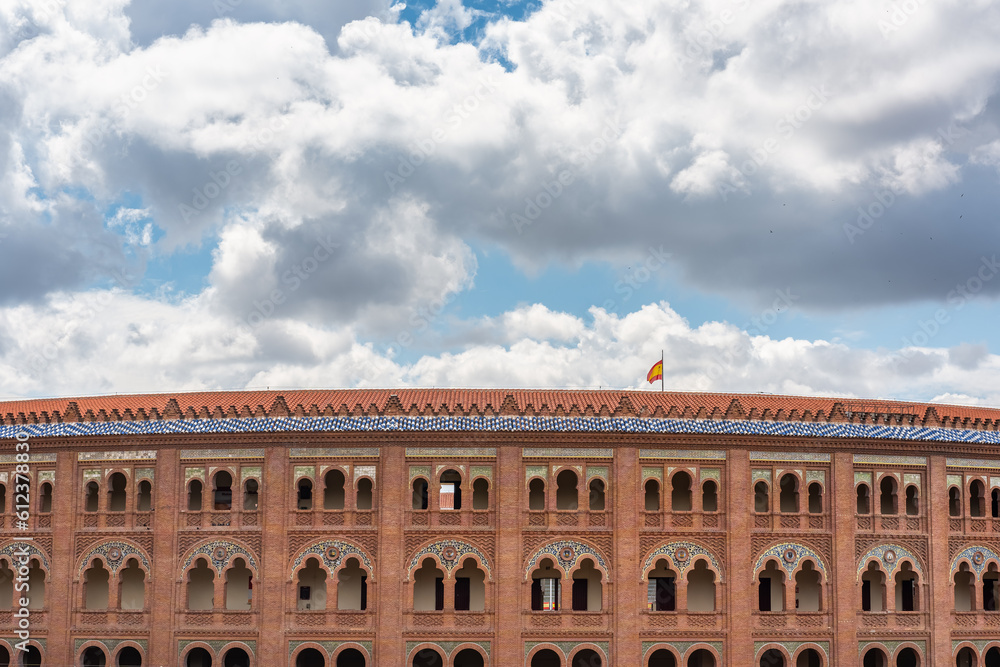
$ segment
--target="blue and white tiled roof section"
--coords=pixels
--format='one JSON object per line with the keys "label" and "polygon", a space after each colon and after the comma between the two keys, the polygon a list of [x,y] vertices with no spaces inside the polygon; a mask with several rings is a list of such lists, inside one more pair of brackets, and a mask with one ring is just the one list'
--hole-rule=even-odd
{"label": "blue and white tiled roof section", "polygon": [[918,427],[860,424],[739,420],[712,420],[621,417],[464,416],[422,417],[418,416],[368,416],[364,417],[318,417],[195,419],[178,419],[139,421],[73,422],[0,426],[0,439],[14,439],[19,433],[32,437],[118,436],[140,435],[308,432],[426,432],[443,431],[504,432],[539,432],[740,435],[949,442],[977,444],[1000,444],[1000,432],[952,428]]}

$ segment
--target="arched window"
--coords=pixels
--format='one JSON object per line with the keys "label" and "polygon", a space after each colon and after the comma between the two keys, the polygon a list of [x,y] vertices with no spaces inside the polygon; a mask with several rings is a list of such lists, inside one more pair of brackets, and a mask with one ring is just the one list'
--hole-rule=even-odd
{"label": "arched window", "polygon": [[97,482],[91,481],[86,485],[85,510],[87,512],[97,512],[99,508],[99,486]]}
{"label": "arched window", "polygon": [[688,611],[715,611],[715,573],[708,568],[705,559],[699,559],[688,573]]}
{"label": "arched window", "polygon": [[412,667],[443,667],[444,663],[440,654],[436,651],[429,648],[424,648],[415,655],[412,663]]}
{"label": "arched window", "polygon": [[716,482],[712,480],[708,480],[703,484],[702,495],[702,509],[706,512],[714,512],[718,511],[718,495]]}
{"label": "arched window", "polygon": [[531,609],[537,611],[558,611],[561,603],[561,585],[562,573],[554,567],[553,560],[544,557],[539,563],[537,568],[532,572],[531,597]]}
{"label": "arched window", "polygon": [[412,509],[417,510],[428,510],[428,484],[425,479],[419,478],[414,481],[412,486],[413,490],[412,497]]}
{"label": "arched window", "polygon": [[920,664],[918,655],[914,649],[908,647],[901,650],[897,656],[896,661],[896,667],[916,667]]}
{"label": "arched window", "polygon": [[812,514],[819,514],[823,512],[823,497],[822,486],[817,482],[813,482],[808,487],[808,511]]}
{"label": "arched window", "polygon": [[117,472],[110,476],[109,480],[108,503],[108,511],[121,512],[126,510],[127,501],[126,486],[126,479],[123,473]]}
{"label": "arched window", "polygon": [[140,652],[135,648],[130,646],[126,646],[119,651],[117,658],[117,667],[142,667],[142,658]]}
{"label": "arched window", "polygon": [[474,480],[473,487],[473,510],[486,510],[489,506],[489,483],[486,479],[481,478]]}
{"label": "arched window", "polygon": [[46,575],[38,559],[32,558],[29,564],[28,579],[28,589],[30,592],[28,609],[43,609],[45,605]]}
{"label": "arched window", "polygon": [[6,488],[4,484],[0,484],[0,514],[6,514]]}
{"label": "arched window", "polygon": [[351,557],[345,563],[338,573],[338,609],[347,610],[367,610],[367,572],[361,567],[360,562],[357,558]]}
{"label": "arched window", "polygon": [[668,562],[664,559],[659,559],[654,569],[649,573],[647,591],[647,608],[652,611],[676,611],[676,590],[677,574],[669,566]]}
{"label": "arched window", "polygon": [[297,510],[312,510],[312,481],[307,478],[301,478],[297,484]]}
{"label": "arched window", "polygon": [[1000,574],[995,563],[991,563],[987,571],[982,574],[982,590],[983,610],[987,612],[995,612],[1000,610]]}
{"label": "arched window", "polygon": [[658,481],[654,479],[648,479],[644,486],[645,491],[644,500],[644,506],[646,511],[660,511],[660,485]]}
{"label": "arched window", "polygon": [[125,568],[120,571],[120,607],[124,610],[142,610],[145,606],[145,573],[140,567],[137,559],[131,558],[127,563]]}
{"label": "arched window", "polygon": [[242,558],[236,558],[226,572],[225,594],[226,600],[226,610],[249,610],[251,606],[252,584],[252,574]]}
{"label": "arched window", "polygon": [[714,657],[707,649],[699,649],[693,653],[688,660],[687,667],[716,667],[716,662]]}
{"label": "arched window", "polygon": [[975,653],[970,647],[965,647],[960,650],[956,656],[956,667],[977,667],[979,664]]}
{"label": "arched window", "polygon": [[592,559],[586,557],[573,575],[572,584],[572,610],[577,611],[600,611],[602,607],[602,573],[596,568]]}
{"label": "arched window", "polygon": [[917,516],[919,513],[919,491],[915,485],[910,485],[906,487],[906,497],[905,501],[906,507],[906,514],[909,516]]}
{"label": "arched window", "polygon": [[231,648],[224,654],[222,667],[250,667],[250,661],[249,656],[246,651],[240,648]]}
{"label": "arched window", "polygon": [[529,510],[545,510],[545,484],[543,480],[536,478],[529,481]]}
{"label": "arched window", "polygon": [[[312,648],[307,648],[299,652],[296,658],[295,667],[327,667],[326,659],[323,653],[316,649]],[[347,662],[348,658],[345,658],[345,664],[356,665],[360,667],[365,667],[365,662],[362,656],[360,662],[355,661]],[[340,658],[354,649],[349,649],[343,652],[338,656],[337,667],[340,667],[341,663]]]}
{"label": "arched window", "polygon": [[887,475],[882,478],[880,485],[880,513],[883,515],[895,515],[898,513],[897,492],[897,481],[892,477]]}
{"label": "arched window", "polygon": [[876,562],[871,562],[862,576],[862,611],[881,612],[885,610],[885,592],[886,584],[885,575]]}
{"label": "arched window", "polygon": [[485,662],[481,654],[473,649],[469,648],[470,649],[464,649],[457,654],[452,665],[455,667],[484,667]]}
{"label": "arched window", "polygon": [[204,558],[199,558],[195,563],[195,567],[188,571],[188,610],[210,610],[214,608],[214,586],[215,572],[210,569],[207,562]]}
{"label": "arched window", "polygon": [[796,610],[800,612],[818,612],[822,610],[822,590],[820,574],[814,565],[812,561],[806,560],[800,570],[795,577],[796,603]]}
{"label": "arched window", "polygon": [[338,469],[332,469],[325,474],[324,481],[324,509],[331,510],[341,510],[345,508],[345,485],[346,481],[344,473]]}
{"label": "arched window", "polygon": [[954,576],[954,605],[955,611],[973,611],[975,576],[970,570],[969,565],[963,562]]}
{"label": "arched window", "polygon": [[11,569],[10,564],[7,560],[0,560],[0,610],[8,610],[12,609],[13,603],[14,581],[14,571]]}
{"label": "arched window", "polygon": [[895,577],[896,611],[919,611],[918,582],[917,576],[909,562],[904,562]]}
{"label": "arched window", "polygon": [[776,649],[769,649],[762,654],[759,663],[760,667],[786,667],[784,655]]}
{"label": "arched window", "polygon": [[770,510],[770,506],[768,485],[763,481],[759,481],[755,484],[754,491],[754,511],[758,513],[768,513]]}
{"label": "arched window", "polygon": [[605,508],[605,484],[600,478],[591,479],[589,486],[589,509],[592,511],[603,511]]}
{"label": "arched window", "polygon": [[859,484],[856,489],[857,497],[857,514],[862,515],[868,515],[871,511],[870,494],[870,490],[867,484]]}
{"label": "arched window", "polygon": [[461,475],[457,470],[450,469],[441,474],[440,481],[440,509],[445,510],[460,510],[462,507]]}
{"label": "arched window", "polygon": [[363,478],[358,481],[357,485],[356,508],[359,510],[371,510],[373,507],[373,485],[371,480],[367,478]]}
{"label": "arched window", "polygon": [[41,484],[39,509],[40,513],[50,513],[52,506],[52,484],[48,482]]}
{"label": "arched window", "polygon": [[221,471],[216,473],[214,480],[214,496],[213,501],[215,510],[230,510],[232,506],[232,477],[227,471]]}
{"label": "arched window", "polygon": [[187,655],[185,663],[185,667],[210,667],[213,665],[211,656],[207,650],[200,647],[196,647],[190,651]]}
{"label": "arched window", "polygon": [[687,472],[681,471],[674,474],[671,480],[672,487],[671,498],[671,507],[673,512],[692,511],[692,496],[691,491],[692,481],[690,476]]}
{"label": "arched window", "polygon": [[992,518],[1000,518],[1000,490],[994,488],[991,493],[991,500]]}
{"label": "arched window", "polygon": [[318,559],[311,557],[306,560],[305,567],[298,571],[297,584],[297,609],[301,611],[306,610],[325,610],[327,605],[327,571],[321,567]]}
{"label": "arched window", "polygon": [[780,501],[780,511],[783,513],[795,513],[799,512],[799,483],[797,477],[792,474],[786,474],[781,478],[779,486],[780,490],[779,503]]}
{"label": "arched window", "polygon": [[603,663],[598,653],[592,649],[582,649],[573,656],[573,666],[602,667]]}
{"label": "arched window", "polygon": [[147,480],[143,480],[138,483],[137,511],[143,512],[147,512],[152,510],[151,482]]}
{"label": "arched window", "polygon": [[414,572],[414,610],[422,611],[444,610],[444,573],[431,558],[426,558],[422,563],[420,568]]}
{"label": "arched window", "polygon": [[952,517],[958,517],[962,515],[961,507],[961,503],[959,490],[956,486],[949,488],[949,515]]}
{"label": "arched window", "polygon": [[985,667],[1000,667],[1000,648],[993,647],[986,653],[985,660]]}
{"label": "arched window", "polygon": [[246,511],[257,511],[259,504],[259,484],[257,480],[253,479],[248,479],[244,485],[244,498],[243,509]]}
{"label": "arched window", "polygon": [[775,561],[771,560],[766,563],[765,569],[758,575],[758,609],[763,612],[784,611],[784,597],[785,593],[784,574]]}
{"label": "arched window", "polygon": [[201,511],[203,502],[202,499],[202,481],[195,479],[190,482],[188,490],[188,511]]}
{"label": "arched window", "polygon": [[485,607],[485,573],[478,565],[474,559],[470,558],[464,562],[463,567],[454,573],[455,578],[454,607],[456,611],[483,611]]}
{"label": "arched window", "polygon": [[673,654],[666,649],[659,649],[654,651],[648,662],[648,667],[677,667],[677,663]]}
{"label": "arched window", "polygon": [[796,661],[796,667],[822,667],[822,662],[819,653],[814,649],[804,649],[799,655]]}
{"label": "arched window", "polygon": [[95,560],[84,574],[85,608],[92,610],[108,609],[109,587],[109,578],[110,574],[101,560]]}
{"label": "arched window", "polygon": [[82,667],[106,667],[107,663],[107,658],[103,650],[97,647],[92,646],[85,649],[81,657],[81,663]]}
{"label": "arched window", "polygon": [[985,517],[985,488],[983,483],[979,480],[974,480],[970,485],[970,513],[972,517]]}
{"label": "arched window", "polygon": [[576,473],[571,470],[563,470],[558,475],[556,481],[557,486],[556,495],[557,510],[574,510],[578,509],[578,479]]}
{"label": "arched window", "polygon": [[[349,648],[340,652],[337,657],[336,667],[366,667],[368,664],[362,653],[358,649]],[[300,667],[325,667],[325,662],[314,665],[303,665]]]}

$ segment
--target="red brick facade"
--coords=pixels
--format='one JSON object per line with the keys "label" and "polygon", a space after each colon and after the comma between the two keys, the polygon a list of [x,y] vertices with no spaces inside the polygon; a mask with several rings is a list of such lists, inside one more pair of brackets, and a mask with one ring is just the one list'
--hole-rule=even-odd
{"label": "red brick facade", "polygon": [[[0,478],[5,492],[0,559],[17,576],[17,537],[31,537],[30,559],[44,575],[44,604],[30,611],[30,644],[46,666],[78,665],[102,655],[107,665],[186,666],[199,649],[217,665],[353,665],[532,666],[737,666],[1000,665],[1000,603],[990,586],[1000,562],[1000,459],[995,453],[999,410],[768,396],[612,392],[359,391],[190,394],[0,403]],[[17,433],[29,446],[30,510],[23,530],[16,515]],[[0,647],[14,655],[16,621],[0,572]],[[240,603],[240,573],[250,571],[249,610],[226,608]],[[539,610],[540,579],[561,581]],[[442,483],[457,489],[443,500]]]}

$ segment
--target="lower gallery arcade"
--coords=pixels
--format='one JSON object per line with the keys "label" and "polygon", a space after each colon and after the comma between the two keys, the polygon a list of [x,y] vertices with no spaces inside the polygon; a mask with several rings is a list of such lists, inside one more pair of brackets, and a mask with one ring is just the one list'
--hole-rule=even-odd
{"label": "lower gallery arcade", "polygon": [[0,402],[0,666],[203,667],[496,667],[722,667],[1000,667],[1000,409],[775,396],[602,391],[344,390],[119,396]]}

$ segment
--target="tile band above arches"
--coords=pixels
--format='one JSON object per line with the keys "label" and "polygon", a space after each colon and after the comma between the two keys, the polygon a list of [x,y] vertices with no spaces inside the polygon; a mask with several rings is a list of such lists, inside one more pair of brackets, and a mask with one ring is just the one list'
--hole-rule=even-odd
{"label": "tile band above arches", "polygon": [[910,560],[916,573],[923,579],[922,565],[918,557],[909,549],[897,544],[883,544],[872,547],[859,559],[856,572],[856,580],[860,581],[862,575],[871,560],[876,559],[886,574],[890,581],[900,567],[900,563],[906,560]]}
{"label": "tile band above arches", "polygon": [[338,539],[326,539],[317,541],[299,551],[293,561],[291,567],[291,577],[304,561],[311,556],[318,558],[329,571],[333,572],[352,556],[359,558],[363,567],[372,575],[372,581],[375,581],[375,572],[372,560],[364,549],[350,541]]}
{"label": "tile band above arches", "polygon": [[423,558],[429,555],[435,555],[449,573],[457,567],[465,556],[471,555],[476,557],[485,569],[488,579],[492,580],[492,574],[490,561],[477,547],[462,540],[449,539],[436,541],[426,545],[420,549],[411,557],[407,573],[407,580],[409,580],[409,573],[418,566]]}
{"label": "tile band above arches", "polygon": [[719,560],[712,551],[701,545],[690,541],[673,541],[661,545],[652,551],[645,560],[640,576],[644,578],[644,573],[649,571],[658,558],[666,557],[677,570],[679,575],[683,576],[691,567],[698,557],[707,558],[715,571],[719,573],[719,580],[721,584],[724,580],[724,573]]}
{"label": "tile band above arches", "polygon": [[[790,575],[798,568],[804,559],[812,560],[816,565],[818,569],[822,574],[825,581],[828,577],[828,571],[823,559],[818,552],[810,547],[797,543],[784,542],[772,545],[759,556],[754,567],[754,572],[759,571],[768,559],[776,559],[784,570]],[[752,580],[756,580],[755,574]]]}
{"label": "tile band above arches", "polygon": [[567,573],[574,567],[581,558],[592,557],[598,567],[610,576],[610,569],[607,561],[604,557],[595,547],[576,540],[557,540],[548,543],[539,548],[529,557],[524,573],[524,581],[528,580],[540,559],[544,557],[551,557]]}

